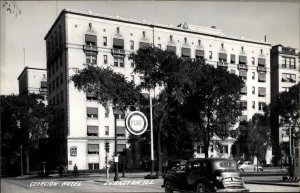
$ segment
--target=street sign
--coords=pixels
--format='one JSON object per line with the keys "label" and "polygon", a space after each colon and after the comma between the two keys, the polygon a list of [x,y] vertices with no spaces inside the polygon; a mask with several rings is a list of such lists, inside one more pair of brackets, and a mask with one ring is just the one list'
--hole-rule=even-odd
{"label": "street sign", "polygon": [[129,132],[134,135],[139,135],[143,134],[146,130],[148,126],[148,122],[146,116],[141,112],[137,111],[133,111],[126,117],[125,124],[126,127]]}

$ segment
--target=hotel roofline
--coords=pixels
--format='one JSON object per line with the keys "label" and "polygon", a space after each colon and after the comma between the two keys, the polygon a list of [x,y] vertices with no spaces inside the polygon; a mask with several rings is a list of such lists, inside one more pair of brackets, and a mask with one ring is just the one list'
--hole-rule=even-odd
{"label": "hotel roofline", "polygon": [[181,27],[176,27],[160,24],[150,23],[145,21],[131,20],[123,18],[103,15],[93,13],[88,11],[88,12],[79,11],[75,10],[67,9],[63,9],[48,32],[47,33],[44,39],[46,40],[50,33],[54,27],[63,16],[68,13],[71,14],[83,16],[96,18],[126,23],[151,27],[163,29],[171,30],[188,33],[200,35],[210,36],[211,37],[220,38],[237,41],[249,43],[261,44],[262,45],[271,46],[271,43],[267,42],[260,41],[248,39],[243,39],[231,36],[225,35],[218,35],[201,32],[193,31],[194,30],[185,29]]}
{"label": "hotel roofline", "polygon": [[19,75],[17,80],[19,80],[21,76],[25,73],[26,70],[31,70],[29,69],[34,70],[38,70],[45,71],[47,70],[42,68],[38,68],[30,67],[26,66],[22,71],[20,75]]}

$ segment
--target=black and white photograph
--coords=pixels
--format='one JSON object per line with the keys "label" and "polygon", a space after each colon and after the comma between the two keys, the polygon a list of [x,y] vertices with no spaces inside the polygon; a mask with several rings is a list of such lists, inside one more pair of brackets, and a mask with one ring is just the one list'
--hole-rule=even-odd
{"label": "black and white photograph", "polygon": [[163,192],[167,193],[218,192],[300,192],[300,0],[279,1],[224,0],[174,1],[155,0],[135,1],[100,1],[79,0],[73,1],[56,0],[42,1],[15,1],[1,0],[0,46],[1,144],[1,193],[116,193],[125,192],[148,193]]}

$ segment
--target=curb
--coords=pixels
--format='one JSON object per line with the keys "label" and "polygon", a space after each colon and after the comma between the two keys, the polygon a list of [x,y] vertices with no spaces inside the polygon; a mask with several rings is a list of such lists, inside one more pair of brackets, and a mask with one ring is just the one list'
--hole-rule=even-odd
{"label": "curb", "polygon": [[249,181],[245,181],[246,184],[258,184],[267,185],[282,186],[298,187],[300,187],[300,184],[294,183],[278,182],[263,182]]}

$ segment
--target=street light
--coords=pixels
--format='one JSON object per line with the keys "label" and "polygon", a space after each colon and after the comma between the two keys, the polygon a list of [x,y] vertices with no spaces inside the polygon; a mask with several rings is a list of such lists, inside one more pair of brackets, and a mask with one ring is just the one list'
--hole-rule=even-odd
{"label": "street light", "polygon": [[150,107],[150,124],[151,140],[151,175],[153,174],[154,170],[154,154],[153,139],[153,116],[152,101],[151,92],[149,89],[149,93]]}

